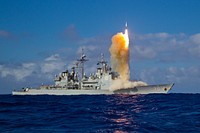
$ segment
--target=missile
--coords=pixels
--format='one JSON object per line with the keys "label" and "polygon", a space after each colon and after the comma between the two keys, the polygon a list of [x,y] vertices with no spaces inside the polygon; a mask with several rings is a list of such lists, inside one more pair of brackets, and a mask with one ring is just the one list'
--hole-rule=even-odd
{"label": "missile", "polygon": [[125,25],[125,29],[128,29],[128,26],[126,21]]}

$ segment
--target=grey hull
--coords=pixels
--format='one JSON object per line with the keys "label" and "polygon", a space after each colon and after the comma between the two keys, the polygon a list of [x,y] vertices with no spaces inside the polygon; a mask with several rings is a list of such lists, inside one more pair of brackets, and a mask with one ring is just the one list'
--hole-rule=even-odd
{"label": "grey hull", "polygon": [[165,84],[161,85],[156,85],[140,86],[132,88],[122,89],[114,91],[115,94],[144,94],[159,93],[168,93],[171,88],[172,88],[174,84]]}
{"label": "grey hull", "polygon": [[168,93],[168,91],[172,88],[173,84],[167,84],[163,85],[158,85],[140,86],[132,88],[122,89],[121,89],[113,91],[107,90],[83,90],[65,89],[50,89],[52,90],[46,89],[30,89],[26,91],[14,91],[13,90],[12,95],[99,95],[103,94],[107,95],[116,94],[143,94],[160,93]]}

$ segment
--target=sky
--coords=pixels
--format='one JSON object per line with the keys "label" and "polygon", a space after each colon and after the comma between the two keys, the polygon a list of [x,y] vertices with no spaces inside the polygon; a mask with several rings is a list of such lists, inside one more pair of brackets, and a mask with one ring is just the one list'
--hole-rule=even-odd
{"label": "sky", "polygon": [[119,32],[123,32],[125,27],[125,23],[128,22],[129,35],[130,39],[130,62],[131,80],[141,80],[150,84],[157,84],[176,83],[170,93],[200,93],[200,89],[199,85],[200,79],[200,0],[131,0],[41,0],[0,0],[0,94],[10,94],[13,89],[19,89],[23,87],[36,87],[42,84],[54,84],[53,79],[55,75],[72,67],[75,60],[80,56],[81,50],[83,48],[89,60],[86,66],[86,73],[95,72],[96,64],[100,57],[101,53],[104,53],[106,60],[110,61],[110,57],[109,48],[112,42],[111,41],[112,36]]}

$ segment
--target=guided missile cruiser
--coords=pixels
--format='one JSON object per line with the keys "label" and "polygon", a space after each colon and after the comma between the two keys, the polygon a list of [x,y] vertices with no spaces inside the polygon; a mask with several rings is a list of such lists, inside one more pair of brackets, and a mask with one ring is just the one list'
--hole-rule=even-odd
{"label": "guided missile cruiser", "polygon": [[[50,85],[42,85],[38,87],[34,88],[30,87],[25,87],[19,90],[14,90],[12,91],[12,95],[99,95],[104,94],[102,95],[123,94],[142,94],[163,93],[167,93],[170,91],[174,84],[173,83],[169,84],[159,84],[155,85],[139,84],[134,84],[136,81],[129,81],[125,82],[123,87],[117,88],[113,88],[113,84],[120,82],[121,77],[120,72],[115,71],[112,67],[109,66],[107,61],[104,59],[104,55],[102,53],[100,59],[97,63],[97,67],[95,72],[90,74],[89,76],[85,74],[85,70],[84,64],[89,61],[83,49],[80,58],[76,60],[75,66],[70,69],[72,70],[65,70],[58,75],[55,76],[54,80],[54,84]],[[126,21],[125,26],[125,32],[128,32],[128,26]],[[126,83],[128,84],[133,83],[131,86],[126,85]],[[82,74],[79,76],[78,72]],[[128,33],[124,33],[127,34],[128,37]],[[91,68],[87,68],[85,69],[89,69]]]}

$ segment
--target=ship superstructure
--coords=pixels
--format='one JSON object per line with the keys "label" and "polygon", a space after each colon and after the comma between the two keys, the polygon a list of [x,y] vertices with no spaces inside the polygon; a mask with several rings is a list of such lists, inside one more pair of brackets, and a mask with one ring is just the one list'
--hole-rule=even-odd
{"label": "ship superstructure", "polygon": [[[55,81],[55,85],[51,87],[52,86],[46,86],[45,85],[46,89],[51,88],[69,89],[82,90],[100,90],[98,89],[104,90],[108,89],[110,85],[112,80],[114,80],[118,76],[116,72],[112,72],[110,67],[108,65],[104,58],[103,54],[101,54],[101,60],[97,62],[98,67],[97,68],[96,72],[87,76],[86,75],[84,71],[84,63],[89,60],[87,59],[85,54],[82,52],[80,59],[77,60],[76,65],[77,66],[72,67],[72,71],[70,72],[67,70],[61,73],[57,76],[57,74],[54,80]],[[82,78],[78,77],[78,72],[75,70],[77,69],[81,69],[81,77]]]}

